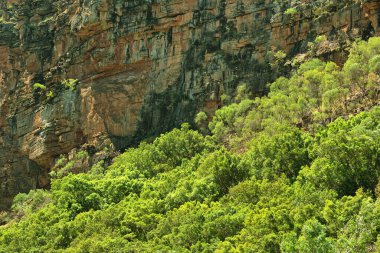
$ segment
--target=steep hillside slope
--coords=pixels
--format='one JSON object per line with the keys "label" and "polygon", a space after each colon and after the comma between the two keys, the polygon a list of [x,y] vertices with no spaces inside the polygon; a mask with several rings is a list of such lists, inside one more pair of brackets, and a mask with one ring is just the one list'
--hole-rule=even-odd
{"label": "steep hillside slope", "polygon": [[[116,252],[164,252],[209,253],[213,252],[298,253],[314,252],[329,253],[343,252],[374,253],[380,249],[380,37],[353,43],[347,60],[342,68],[333,62],[311,59],[300,65],[289,78],[281,77],[269,85],[268,95],[249,99],[243,84],[239,86],[234,102],[217,110],[209,125],[209,135],[203,135],[185,123],[180,128],[161,135],[151,143],[142,142],[138,147],[130,148],[115,158],[110,166],[100,162],[87,171],[78,171],[72,160],[61,159],[51,173],[52,181],[50,190],[35,190],[16,195],[10,212],[0,212],[0,253],[61,252]],[[203,131],[207,133],[205,112],[200,112],[195,120]],[[82,150],[75,155],[75,159],[84,159],[88,154]]]}
{"label": "steep hillside slope", "polygon": [[[48,185],[47,172],[59,155],[85,143],[92,145],[99,149],[106,147],[119,149],[143,137],[162,132],[192,118],[198,109],[213,111],[219,106],[221,93],[231,93],[239,83],[246,82],[250,90],[257,94],[265,93],[264,84],[275,79],[275,71],[270,68],[271,52],[282,50],[291,56],[306,49],[308,43],[321,34],[329,35],[330,45],[320,50],[318,54],[339,58],[342,45],[347,41],[359,37],[367,38],[379,32],[379,14],[380,4],[376,1],[367,1],[362,6],[354,1],[339,1],[338,6],[324,6],[322,1],[304,1],[296,13],[284,14],[293,2],[264,0],[222,0],[200,1],[171,0],[167,1],[119,0],[67,0],[63,1],[41,0],[1,0],[0,49],[0,208],[7,206],[11,198],[17,193]],[[68,87],[61,83],[67,79],[79,79],[78,83]]]}

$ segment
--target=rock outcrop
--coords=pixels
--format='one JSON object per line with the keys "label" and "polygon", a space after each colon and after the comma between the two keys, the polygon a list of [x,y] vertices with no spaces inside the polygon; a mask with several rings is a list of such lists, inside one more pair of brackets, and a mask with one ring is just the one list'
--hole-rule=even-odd
{"label": "rock outcrop", "polygon": [[[298,12],[292,15],[285,15],[283,11],[291,5],[278,6],[274,0],[62,0],[1,0],[0,39],[0,209],[8,207],[11,199],[17,193],[48,185],[48,172],[57,157],[85,143],[99,147],[108,146],[123,148],[136,140],[165,131],[185,121],[191,120],[196,112],[201,109],[211,112],[219,106],[221,93],[231,93],[239,83],[246,83],[255,94],[265,93],[265,84],[277,76],[270,66],[271,53],[281,49],[289,55],[294,55],[305,50],[309,42],[314,40],[317,35],[326,34],[335,46],[320,54],[330,55],[341,50],[339,46],[347,40],[359,37],[366,38],[379,32],[380,2],[371,0],[361,5],[346,1],[343,7],[329,13],[318,16],[310,5],[311,1],[304,1]],[[80,83],[73,87],[66,87],[61,81],[70,78],[78,79]],[[40,83],[44,88],[35,87],[34,83]]]}

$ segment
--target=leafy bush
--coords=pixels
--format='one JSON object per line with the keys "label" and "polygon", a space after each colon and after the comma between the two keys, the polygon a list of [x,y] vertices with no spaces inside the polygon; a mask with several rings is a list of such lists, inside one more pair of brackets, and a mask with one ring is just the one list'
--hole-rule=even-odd
{"label": "leafy bush", "polygon": [[285,11],[285,15],[293,16],[297,14],[298,12],[296,8],[289,8]]}
{"label": "leafy bush", "polygon": [[65,87],[71,90],[71,91],[75,90],[75,88],[79,81],[77,80],[79,79],[66,79],[62,81],[62,83],[64,86]]}
{"label": "leafy bush", "polygon": [[36,90],[46,90],[46,86],[40,83],[37,82],[33,84],[33,89]]}

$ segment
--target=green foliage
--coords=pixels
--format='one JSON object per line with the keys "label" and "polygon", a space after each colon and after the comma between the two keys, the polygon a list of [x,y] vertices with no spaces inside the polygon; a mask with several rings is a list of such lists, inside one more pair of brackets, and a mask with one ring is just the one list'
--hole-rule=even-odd
{"label": "green foliage", "polygon": [[372,38],[367,42],[359,42],[355,43],[348,59],[342,69],[333,62],[323,62],[318,59],[313,59],[302,64],[294,75],[289,78],[281,77],[269,85],[270,91],[267,97],[257,98],[253,100],[246,99],[223,107],[216,112],[215,116],[208,126],[216,139],[222,141],[229,147],[240,146],[244,140],[250,140],[255,132],[259,131],[276,122],[283,124],[294,124],[306,129],[311,129],[313,133],[318,127],[323,126],[334,120],[340,115],[349,115],[357,112],[358,108],[370,108],[376,104],[380,97],[378,90],[380,86],[380,77],[377,73],[376,66],[377,57],[380,53],[380,38]]}
{"label": "green foliage", "polygon": [[75,90],[75,88],[79,81],[77,80],[79,79],[66,79],[62,81],[62,85],[64,85],[64,87],[65,87],[71,90],[71,91]]}
{"label": "green foliage", "polygon": [[354,194],[357,189],[361,187],[374,192],[378,177],[380,176],[379,166],[380,140],[380,113],[379,106],[369,112],[362,113],[348,120],[339,119],[332,123],[325,129],[317,134],[315,142],[311,149],[311,155],[315,158],[310,168],[306,167],[302,173],[303,176],[321,187],[328,187],[336,190],[339,194],[344,195]]}
{"label": "green foliage", "polygon": [[270,64],[272,68],[277,69],[279,68],[279,66],[283,65],[285,60],[287,56],[287,55],[284,51],[280,50],[279,50],[275,52],[270,52],[269,55],[272,59],[270,60]]}
{"label": "green foliage", "polygon": [[51,202],[51,193],[43,190],[33,190],[28,193],[29,194],[21,193],[19,194],[14,198],[12,207],[12,211],[16,213],[18,217],[19,216],[29,215],[34,213],[40,209],[41,209]]}
{"label": "green foliage", "polygon": [[[229,98],[233,103],[218,110],[209,125],[211,136],[205,136],[185,125],[160,136],[151,143],[144,142],[116,157],[110,167],[101,162],[86,170],[82,166],[92,158],[84,150],[59,158],[52,172],[51,190],[36,190],[18,195],[14,200],[11,214],[0,214],[1,222],[8,224],[0,227],[0,252],[243,252],[378,252],[380,245],[380,201],[379,197],[380,159],[380,109],[378,105],[380,38],[374,38],[366,42],[355,43],[347,62],[342,69],[334,63],[314,59],[302,64],[290,78],[281,77],[269,85],[270,91],[267,96],[250,101],[246,85],[239,86],[236,98]],[[199,113],[194,120],[204,128],[208,118],[205,113]]]}
{"label": "green foliage", "polygon": [[243,100],[248,99],[248,95],[249,95],[247,84],[243,83],[238,86],[236,91],[236,95],[234,99],[237,102],[241,102]]}
{"label": "green foliage", "polygon": [[[33,84],[33,90],[44,94],[46,97],[46,98],[50,100],[54,98],[56,95],[57,90],[55,85],[53,84],[47,86],[43,84],[37,82]],[[69,90],[74,91],[76,87],[79,82],[79,80],[75,79],[66,79],[61,82],[64,87]]]}
{"label": "green foliage", "polygon": [[281,50],[277,51],[274,55],[274,56],[276,59],[276,60],[280,61],[278,60],[282,60],[286,58],[287,54]]}
{"label": "green foliage", "polygon": [[208,155],[201,163],[198,170],[199,177],[204,178],[211,176],[212,182],[216,184],[220,195],[224,195],[227,194],[230,187],[242,181],[248,177],[248,168],[244,167],[238,166],[239,160],[238,158],[227,151],[223,149],[222,150],[218,150]]}
{"label": "green foliage", "polygon": [[331,238],[327,238],[326,233],[326,227],[320,223],[317,219],[313,218],[305,222],[301,232],[301,235],[298,240],[296,249],[297,249],[301,252],[319,252],[323,253],[332,252],[333,247],[333,243]]}
{"label": "green foliage", "polygon": [[[209,124],[210,131],[216,139],[220,140],[225,139],[243,130],[244,125],[243,124],[248,112],[252,110],[255,106],[255,101],[248,100],[244,100],[238,104],[234,103],[228,106],[224,106],[219,110],[217,110],[213,119]],[[260,127],[258,124],[257,126],[258,130]]]}
{"label": "green foliage", "polygon": [[76,174],[82,172],[86,172],[85,168],[83,168],[83,163],[88,163],[89,157],[89,156],[88,152],[84,150],[81,150],[74,153],[72,159],[69,160],[67,156],[61,155],[59,159],[57,160],[55,165],[52,169],[50,173],[49,173],[52,178],[62,178],[72,173]]}
{"label": "green foliage", "polygon": [[195,123],[200,124],[202,124],[206,119],[207,121],[207,114],[204,112],[200,112],[196,115],[195,122]]}
{"label": "green foliage", "polygon": [[46,95],[48,99],[50,99],[54,98],[55,95],[53,91],[49,91],[49,93],[48,91]]}
{"label": "green foliage", "polygon": [[255,136],[248,150],[244,155],[244,159],[242,160],[242,164],[250,169],[251,174],[258,178],[265,178],[272,179],[284,173],[290,179],[295,180],[298,174],[298,171],[304,166],[308,164],[308,153],[306,145],[307,134],[302,133],[297,127],[278,126],[274,126],[266,129]]}
{"label": "green foliage", "polygon": [[206,113],[202,111],[196,115],[195,120],[194,120],[198,128],[201,132],[206,133],[207,131],[207,123],[208,117]]}
{"label": "green foliage", "polygon": [[285,11],[285,15],[293,16],[297,14],[298,12],[296,8],[289,8]]}
{"label": "green foliage", "polygon": [[327,40],[327,39],[326,35],[320,35],[322,36],[317,36],[314,42],[318,44],[323,42]]}
{"label": "green foliage", "polygon": [[46,86],[40,83],[37,82],[33,84],[33,89],[36,90],[46,90]]}

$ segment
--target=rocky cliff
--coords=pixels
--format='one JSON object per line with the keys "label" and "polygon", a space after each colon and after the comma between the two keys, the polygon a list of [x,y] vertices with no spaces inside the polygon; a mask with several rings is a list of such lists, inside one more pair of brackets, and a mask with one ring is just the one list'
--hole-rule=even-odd
{"label": "rocky cliff", "polygon": [[[17,193],[48,185],[48,171],[58,156],[86,143],[99,147],[123,148],[136,140],[165,131],[185,121],[190,121],[198,110],[214,111],[220,103],[221,94],[233,92],[238,84],[244,82],[256,94],[265,93],[265,84],[277,76],[269,63],[274,52],[281,50],[291,56],[306,50],[309,41],[313,41],[317,35],[326,34],[329,39],[328,46],[321,49],[318,55],[339,58],[342,44],[359,37],[366,38],[379,32],[380,2],[374,1],[359,4],[344,0],[339,6],[322,13],[313,7],[313,1],[301,1],[296,13],[284,14],[293,1],[283,1],[282,5],[273,0],[72,0],[1,0],[0,41],[0,209],[8,206],[12,197]],[[78,79],[75,83],[66,86],[63,80]]]}

